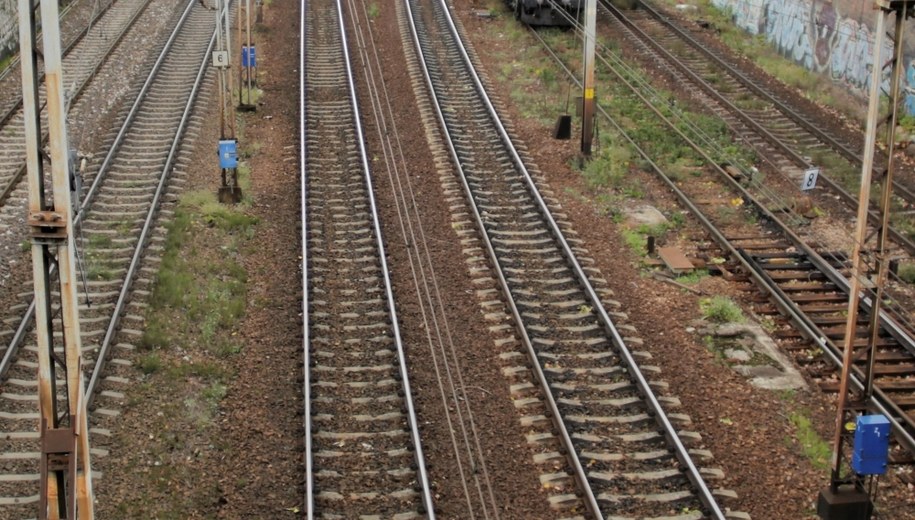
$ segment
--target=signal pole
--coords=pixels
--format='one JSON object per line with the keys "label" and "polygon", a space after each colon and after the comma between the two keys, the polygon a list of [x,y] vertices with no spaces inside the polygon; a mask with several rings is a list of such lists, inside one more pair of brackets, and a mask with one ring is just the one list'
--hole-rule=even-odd
{"label": "signal pole", "polygon": [[584,159],[590,158],[592,150],[594,116],[595,112],[594,87],[595,46],[596,24],[596,0],[586,0],[584,32],[583,85],[582,125],[581,152]]}
{"label": "signal pole", "polygon": [[[27,145],[28,210],[27,221],[30,228],[39,366],[38,370],[40,466],[39,520],[92,520],[94,515],[85,391],[81,361],[81,344],[77,297],[78,281],[76,265],[70,171],[69,156],[63,86],[58,4],[55,0],[45,0],[35,4],[30,0],[18,0],[23,103]],[[38,26],[36,12],[40,6],[46,91],[51,174],[51,185],[46,189],[40,113],[37,37]],[[54,302],[59,303],[63,357],[54,348]],[[66,408],[58,409],[59,393],[66,393]],[[64,371],[64,380],[58,380],[57,371]],[[52,268],[56,264],[57,280],[52,277]],[[55,301],[54,292],[59,293],[59,300]]]}
{"label": "signal pole", "polygon": [[[873,508],[870,486],[865,485],[866,476],[880,475],[879,469],[869,473],[863,469],[860,475],[853,462],[847,477],[842,477],[844,447],[856,432],[855,422],[872,407],[874,369],[876,361],[881,308],[890,261],[887,241],[891,206],[895,138],[901,86],[900,75],[904,69],[903,56],[904,20],[911,16],[915,0],[875,0],[875,8],[878,12],[874,40],[872,73],[854,246],[851,259],[852,263],[849,302],[843,348],[843,364],[840,376],[830,482],[829,487],[821,491],[818,500],[818,514],[824,520],[840,518],[870,519]],[[881,190],[879,206],[880,225],[871,236],[876,236],[876,243],[868,247],[868,231],[867,227],[874,158],[878,125],[886,123],[885,139],[888,159],[886,169],[878,173]],[[870,306],[866,344],[856,352],[855,347],[859,309],[865,297],[863,278],[868,274],[861,256],[868,253],[873,256],[877,275]],[[887,21],[891,15],[895,15],[895,34],[893,38],[893,56],[888,64],[891,68],[888,114],[881,116],[879,112],[880,88],[884,68],[881,57]],[[861,359],[866,361],[864,370],[859,373],[863,389],[855,393],[850,387],[850,381],[855,362]]]}
{"label": "signal pole", "polygon": [[228,71],[231,67],[233,50],[230,38],[231,31],[229,13],[230,0],[216,0],[216,49],[213,53],[212,60],[214,66],[218,68],[220,115],[221,124],[220,137],[217,147],[220,169],[220,186],[217,193],[219,201],[223,203],[236,203],[241,201],[242,195],[238,182],[237,169],[237,143],[235,127],[234,97],[231,92],[231,82]]}

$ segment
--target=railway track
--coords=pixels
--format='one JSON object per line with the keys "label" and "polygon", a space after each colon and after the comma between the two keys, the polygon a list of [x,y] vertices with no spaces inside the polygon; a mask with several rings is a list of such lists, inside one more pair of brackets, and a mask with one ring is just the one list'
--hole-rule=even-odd
{"label": "railway track", "polygon": [[301,124],[303,286],[304,290],[304,389],[306,445],[306,505],[308,517],[340,518],[367,515],[401,518],[435,517],[401,339],[355,93],[341,4],[339,0],[311,0],[302,3]]}
{"label": "railway track", "polygon": [[[119,403],[134,374],[129,362],[118,356],[118,352],[131,352],[140,339],[144,318],[142,297],[150,288],[156,260],[148,255],[148,246],[164,239],[164,227],[158,226],[160,205],[172,178],[183,137],[197,125],[190,121],[191,111],[200,90],[215,37],[213,13],[195,2],[188,3],[159,57],[103,160],[90,166],[89,184],[76,220],[88,244],[83,249],[87,293],[81,296],[80,316],[85,368],[91,371],[86,398],[93,399],[90,421],[94,455],[103,457],[105,440],[117,420]],[[23,292],[14,309],[24,313],[19,329],[3,352],[0,370],[0,436],[5,442],[0,458],[0,515],[4,518],[33,518],[36,512],[38,471],[37,348],[29,331],[33,307],[28,303],[31,292]],[[129,303],[128,296],[139,296]]]}
{"label": "railway track", "polygon": [[665,386],[644,352],[633,352],[626,346],[628,330],[613,323],[623,315],[605,310],[616,306],[607,284],[590,265],[570,226],[554,215],[559,209],[554,199],[541,195],[536,178],[525,168],[526,154],[515,147],[472,64],[472,52],[464,48],[456,25],[443,1],[429,0],[405,2],[425,77],[471,216],[483,244],[473,268],[492,268],[515,327],[505,326],[503,343],[515,342],[518,351],[505,357],[505,373],[531,445],[551,507],[562,518],[594,517],[748,518],[717,503],[733,493],[720,489],[711,490],[704,480],[721,478],[720,470],[697,467],[694,457],[708,465],[711,455],[701,448],[700,436],[688,430],[689,417],[665,411],[678,405],[677,399],[659,394]]}
{"label": "railway track", "polygon": [[[841,365],[844,337],[844,324],[849,292],[848,268],[844,253],[816,247],[797,234],[737,179],[715,163],[704,149],[685,135],[656,107],[651,108],[655,115],[705,159],[707,165],[700,176],[688,182],[678,182],[664,172],[645,149],[646,143],[637,143],[602,106],[597,109],[621,137],[631,145],[706,230],[714,242],[733,262],[731,270],[741,270],[748,281],[767,295],[768,301],[761,311],[783,315],[792,327],[781,336],[806,340],[791,349],[800,363],[827,389],[836,389],[836,371]],[[893,424],[895,438],[899,445],[893,455],[898,462],[908,461],[915,452],[915,416],[911,380],[915,372],[915,350],[905,317],[890,308],[881,312],[874,399],[868,409],[887,415]],[[620,82],[641,98],[649,106],[650,86],[634,83],[619,75]],[[864,359],[857,359],[851,385],[858,389],[862,388]],[[577,81],[558,55],[540,41],[573,82]],[[738,210],[720,211],[734,200],[745,202]],[[861,326],[869,313],[869,302],[864,302]],[[866,343],[859,336],[854,343],[858,349]],[[715,189],[701,188],[704,183],[714,183]],[[816,356],[809,355],[812,346],[817,352]],[[708,198],[710,192],[716,193],[716,197]]]}
{"label": "railway track", "polygon": [[[757,151],[760,158],[796,183],[800,182],[804,170],[817,166],[823,166],[819,180],[853,212],[858,208],[857,196],[847,190],[856,188],[860,178],[861,158],[857,148],[823,129],[779,97],[729,63],[726,59],[702,44],[669,18],[644,2],[638,10],[621,11],[608,1],[601,0],[602,12],[607,13],[636,44],[641,46],[676,76],[678,83],[693,85],[706,106],[724,120],[737,136]],[[908,205],[915,203],[915,189],[900,180],[907,176],[898,176],[893,185],[897,203]],[[892,227],[890,233],[894,242],[905,249],[910,256],[915,255],[915,244],[909,236]],[[886,158],[878,152],[874,169],[876,180],[880,170],[885,167]],[[880,220],[873,210],[870,217],[875,224]]]}
{"label": "railway track", "polygon": [[[65,75],[68,102],[71,106],[90,83],[97,72],[150,4],[152,0],[120,0],[108,6],[94,22],[91,29],[69,45],[63,57],[63,68]],[[21,182],[26,170],[25,155],[24,118],[21,93],[4,109],[0,121],[0,212],[12,194],[18,190],[20,195],[25,196],[25,187]],[[45,103],[45,86],[42,80],[39,90],[39,103],[43,108]],[[47,114],[42,110],[42,129]],[[46,131],[42,136],[43,140],[47,139]]]}

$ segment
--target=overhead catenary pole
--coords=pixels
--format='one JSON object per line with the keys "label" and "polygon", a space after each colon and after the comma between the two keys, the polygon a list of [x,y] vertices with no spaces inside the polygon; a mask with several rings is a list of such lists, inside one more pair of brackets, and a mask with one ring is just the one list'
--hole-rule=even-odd
{"label": "overhead catenary pole", "polygon": [[[91,520],[94,516],[87,418],[81,362],[81,345],[78,302],[70,170],[68,147],[58,9],[57,1],[44,1],[37,5],[30,0],[18,0],[23,104],[26,135],[29,198],[27,221],[32,239],[33,279],[36,309],[36,337],[38,345],[39,439],[40,447],[38,519]],[[42,156],[41,125],[38,83],[37,19],[35,9],[41,9],[43,47],[42,54],[45,70],[46,100],[51,173],[50,192],[46,186]],[[54,293],[59,304],[63,358],[55,352]],[[58,394],[66,394],[66,409],[58,410]],[[56,281],[51,275],[54,264],[58,268]],[[64,372],[63,383],[56,376],[58,369]]]}
{"label": "overhead catenary pole", "polygon": [[[850,498],[854,494],[866,496],[861,477],[853,472],[843,478],[843,460],[846,437],[854,431],[853,424],[858,413],[867,410],[872,398],[874,367],[876,361],[881,307],[890,262],[888,244],[889,218],[891,210],[895,131],[900,90],[900,77],[902,61],[904,21],[910,12],[909,0],[876,0],[877,15],[873,46],[872,69],[857,216],[851,260],[852,264],[848,307],[843,346],[843,362],[840,374],[829,487],[821,492],[818,511],[823,519],[843,508],[863,513],[861,518],[870,518],[871,505],[852,505],[858,498]],[[888,124],[885,135],[888,159],[886,169],[880,172],[881,191],[879,227],[876,231],[876,244],[868,248],[868,219],[875,152],[878,128],[881,123]],[[880,118],[880,89],[884,68],[881,56],[885,40],[886,19],[894,13],[896,17],[893,56],[889,63],[890,67],[889,116]],[[873,254],[877,276],[873,281],[874,291],[871,298],[866,342],[863,348],[855,351],[860,307],[865,298],[865,279],[868,275],[863,256],[865,252]],[[866,359],[862,394],[852,395],[850,387],[851,374],[856,360]],[[843,484],[852,484],[851,489],[841,490]],[[848,497],[844,500],[834,498],[844,494]]]}
{"label": "overhead catenary pole", "polygon": [[586,0],[584,31],[583,84],[582,127],[581,144],[581,154],[586,158],[590,157],[592,150],[594,115],[595,111],[594,78],[596,21],[596,0]]}
{"label": "overhead catenary pole", "polygon": [[252,46],[251,31],[251,0],[246,0],[246,31],[248,55],[248,62],[246,70],[248,105],[251,105],[252,85],[252,77],[251,70],[254,66],[255,54]]}
{"label": "overhead catenary pole", "polygon": [[229,10],[230,0],[216,0],[216,49],[213,53],[213,64],[218,70],[219,86],[220,124],[220,138],[217,146],[220,168],[220,186],[217,194],[219,202],[234,203],[241,201],[241,192],[238,181],[237,168],[237,148],[234,97],[231,91],[232,87],[231,66],[233,61],[231,57],[235,52],[231,43],[231,22]]}
{"label": "overhead catenary pole", "polygon": [[881,197],[879,203],[880,226],[876,235],[877,240],[875,254],[877,276],[876,285],[868,327],[868,339],[866,355],[867,363],[864,386],[864,399],[869,400],[873,393],[873,379],[876,360],[876,351],[880,328],[880,310],[883,303],[885,286],[890,265],[888,237],[890,225],[889,219],[891,211],[895,160],[895,140],[901,85],[900,65],[903,61],[905,19],[908,15],[908,4],[903,4],[896,12],[894,45],[891,72],[889,99],[890,114],[885,120],[887,125],[885,137],[887,160],[886,168],[881,172]]}

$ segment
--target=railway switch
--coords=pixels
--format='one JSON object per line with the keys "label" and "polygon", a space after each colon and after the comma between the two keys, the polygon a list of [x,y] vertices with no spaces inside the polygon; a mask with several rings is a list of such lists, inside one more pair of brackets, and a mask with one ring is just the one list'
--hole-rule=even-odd
{"label": "railway switch", "polygon": [[880,475],[886,473],[888,454],[888,444],[890,432],[890,422],[885,416],[878,414],[858,416],[854,439],[852,462],[852,469],[860,475]]}

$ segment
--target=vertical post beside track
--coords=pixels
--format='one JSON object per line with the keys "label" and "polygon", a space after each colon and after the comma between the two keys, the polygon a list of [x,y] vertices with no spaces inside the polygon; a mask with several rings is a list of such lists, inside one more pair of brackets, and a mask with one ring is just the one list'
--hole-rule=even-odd
{"label": "vertical post beside track", "polygon": [[[63,81],[62,59],[57,2],[45,0],[37,5],[30,0],[19,0],[19,17],[23,103],[26,130],[28,186],[29,190],[27,222],[30,228],[36,315],[36,332],[39,362],[38,371],[40,459],[39,519],[90,519],[94,516],[86,407],[83,382],[74,235],[74,224]],[[42,31],[51,173],[51,184],[46,186],[45,177],[38,86],[37,15],[39,7]],[[55,303],[59,305],[63,358],[55,350]],[[58,396],[61,392],[66,394],[65,407],[58,410]],[[57,378],[58,369],[64,372],[63,380]],[[56,266],[57,280],[51,274]]]}
{"label": "vertical post beside track", "polygon": [[596,0],[586,0],[584,40],[583,80],[582,123],[581,152],[584,158],[590,158],[592,148],[595,107],[594,84],[595,48],[596,24]]}
{"label": "vertical post beside track", "polygon": [[[821,491],[818,500],[818,514],[825,520],[836,518],[842,514],[861,513],[861,518],[869,518],[873,509],[865,481],[866,476],[850,471],[848,476],[843,477],[842,465],[845,445],[854,431],[853,425],[857,415],[873,409],[874,386],[873,380],[880,326],[880,311],[889,263],[887,255],[889,216],[891,210],[893,157],[902,61],[904,21],[911,14],[912,0],[876,0],[877,16],[872,59],[872,70],[864,150],[861,168],[861,179],[855,238],[851,259],[852,269],[839,384],[830,481],[829,487]],[[886,140],[888,164],[879,177],[882,185],[876,242],[872,250],[868,245],[868,223],[871,183],[878,127],[882,122],[887,123]],[[875,291],[876,297],[871,300],[869,327],[866,344],[855,353],[859,308],[865,298],[863,278],[868,275],[862,254],[869,250],[874,253],[877,274]],[[881,56],[885,35],[884,25],[891,14],[896,17],[893,51],[890,67],[889,115],[883,119],[879,114],[880,90],[883,69]],[[861,392],[855,392],[849,387],[853,366],[859,357],[867,361]]]}

